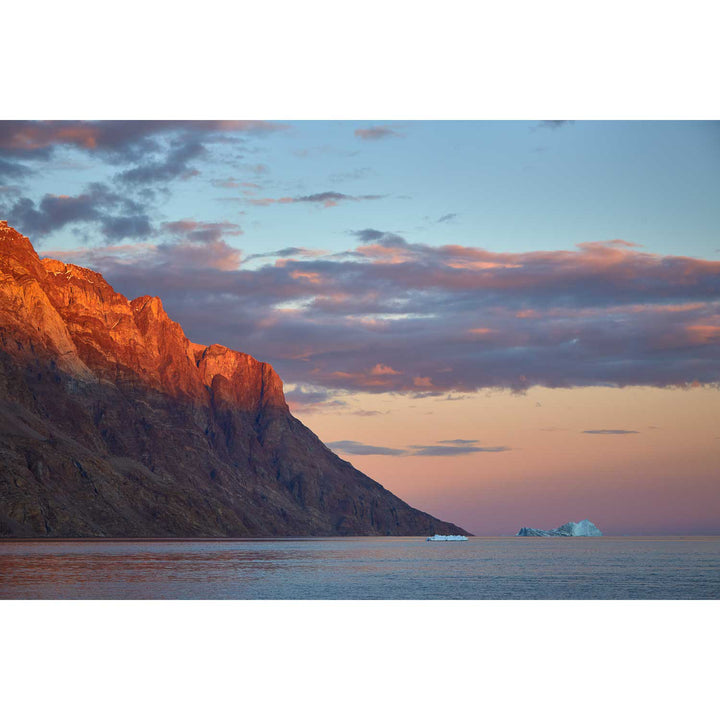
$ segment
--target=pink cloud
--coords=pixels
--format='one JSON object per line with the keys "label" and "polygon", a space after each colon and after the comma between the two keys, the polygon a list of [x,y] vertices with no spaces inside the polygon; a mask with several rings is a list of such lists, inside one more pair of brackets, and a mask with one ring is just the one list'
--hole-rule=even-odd
{"label": "pink cloud", "polygon": [[284,128],[281,124],[262,121],[7,121],[0,124],[0,148],[29,151],[61,145],[70,145],[86,150],[115,150],[155,135],[172,132],[201,132],[248,133],[252,134],[273,132]]}
{"label": "pink cloud", "polygon": [[401,373],[389,366],[385,365],[381,363],[378,363],[371,369],[370,374],[373,375],[400,375]]}
{"label": "pink cloud", "polygon": [[239,251],[224,243],[222,231],[216,244],[200,242],[202,228],[193,221],[178,221],[179,236],[157,246],[140,244],[88,251],[86,257],[127,295],[160,294],[167,308],[199,342],[217,342],[245,349],[273,363],[286,380],[346,391],[421,393],[471,392],[484,387],[526,388],[531,386],[624,385],[673,386],[691,382],[720,383],[720,262],[692,258],[649,254],[621,242],[583,244],[573,251],[497,253],[478,248],[413,244],[396,235],[369,230],[362,233],[372,244],[364,243],[350,252],[316,257],[296,247],[257,256],[277,258],[277,264],[237,265]]}

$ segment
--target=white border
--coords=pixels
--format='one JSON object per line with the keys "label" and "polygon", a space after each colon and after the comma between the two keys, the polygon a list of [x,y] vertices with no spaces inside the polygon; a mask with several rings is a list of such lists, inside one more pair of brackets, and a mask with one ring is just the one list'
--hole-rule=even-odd
{"label": "white border", "polygon": [[720,104],[715,88],[718,57],[716,4],[706,0],[688,0],[682,4],[644,0],[605,0],[600,2],[508,0],[496,4],[447,0],[440,5],[406,0],[371,0],[345,5],[329,0],[242,3],[212,0],[202,3],[129,0],[102,9],[88,0],[69,0],[63,3],[45,1],[5,4],[0,32],[3,70],[1,117],[20,119],[178,118],[207,119],[718,119]]}
{"label": "white border", "polygon": [[704,647],[716,648],[720,637],[716,602],[619,601],[615,602],[382,601],[170,602],[6,602],[0,606],[5,615],[3,649],[0,659],[5,717],[97,719],[250,717],[255,718],[392,718],[431,719],[460,716],[498,718],[557,718],[570,714],[592,719],[623,718],[704,717],[715,706],[716,665],[705,657]]}

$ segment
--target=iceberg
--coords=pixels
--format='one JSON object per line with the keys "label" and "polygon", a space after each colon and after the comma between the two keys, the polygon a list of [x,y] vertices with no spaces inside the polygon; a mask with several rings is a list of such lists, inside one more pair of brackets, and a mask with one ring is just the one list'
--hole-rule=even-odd
{"label": "iceberg", "polygon": [[527,537],[533,536],[542,537],[589,537],[602,536],[602,532],[590,521],[586,519],[579,522],[568,522],[552,530],[542,530],[525,527],[521,528],[517,535]]}
{"label": "iceberg", "polygon": [[437,535],[431,536],[426,538],[426,541],[466,541],[469,539],[465,536],[459,535]]}

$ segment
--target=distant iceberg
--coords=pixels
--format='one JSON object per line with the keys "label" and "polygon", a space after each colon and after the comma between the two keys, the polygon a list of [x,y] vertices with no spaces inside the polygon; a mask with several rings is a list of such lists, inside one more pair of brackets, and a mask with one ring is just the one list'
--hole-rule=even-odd
{"label": "distant iceberg", "polygon": [[466,541],[469,539],[465,536],[459,535],[440,535],[436,534],[436,535],[426,538],[426,541]]}
{"label": "distant iceberg", "polygon": [[517,533],[517,536],[562,537],[579,537],[602,536],[602,532],[590,521],[586,519],[579,522],[568,522],[555,529],[549,530],[542,530],[524,527]]}

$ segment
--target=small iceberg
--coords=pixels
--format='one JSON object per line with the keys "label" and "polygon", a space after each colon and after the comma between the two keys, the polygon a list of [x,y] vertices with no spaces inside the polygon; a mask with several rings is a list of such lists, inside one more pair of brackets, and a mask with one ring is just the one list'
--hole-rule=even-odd
{"label": "small iceberg", "polygon": [[437,534],[426,538],[426,541],[467,541],[468,537],[460,535],[441,535]]}
{"label": "small iceberg", "polygon": [[530,537],[591,537],[602,536],[602,532],[590,521],[586,519],[576,523],[571,521],[551,530],[542,530],[524,527],[517,533],[517,536]]}

